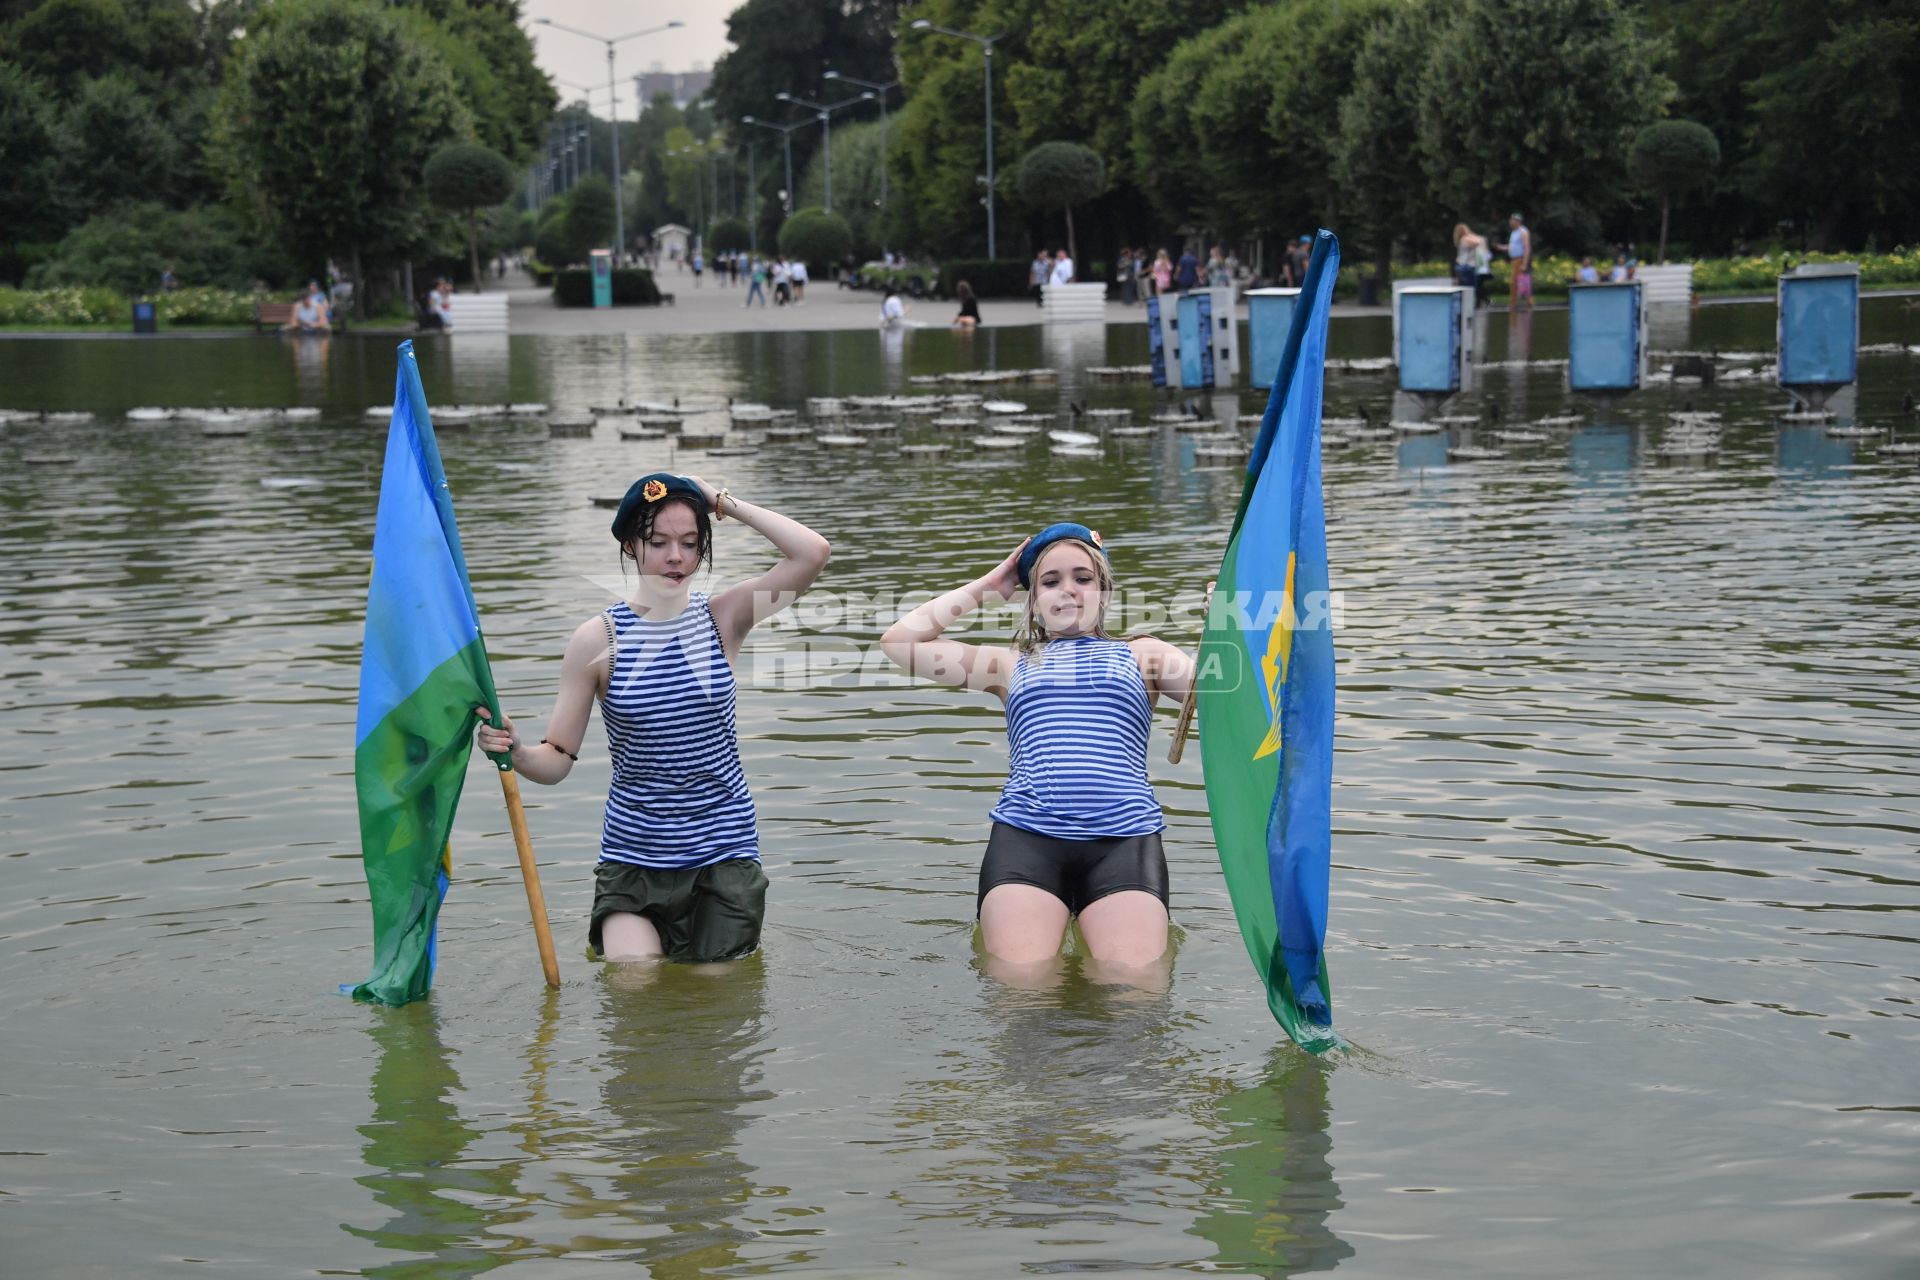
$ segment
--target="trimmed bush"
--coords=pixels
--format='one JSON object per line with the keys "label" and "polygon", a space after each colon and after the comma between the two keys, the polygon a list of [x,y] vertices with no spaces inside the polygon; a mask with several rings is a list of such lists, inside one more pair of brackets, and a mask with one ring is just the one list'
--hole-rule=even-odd
{"label": "trimmed bush", "polygon": [[[659,305],[661,297],[651,271],[643,268],[616,268],[612,274],[612,301],[615,306],[642,305]],[[554,299],[557,305],[569,307],[589,307],[593,305],[592,273],[589,269],[570,268],[554,273]]]}
{"label": "trimmed bush", "polygon": [[779,249],[784,256],[804,260],[813,276],[825,279],[830,273],[833,265],[851,251],[852,232],[846,219],[818,208],[806,208],[796,212],[782,224],[779,234]]}
{"label": "trimmed bush", "polygon": [[938,289],[941,296],[953,297],[955,284],[960,280],[966,280],[978,298],[1026,297],[1031,259],[961,259],[947,262],[939,268]]}
{"label": "trimmed bush", "polygon": [[717,252],[749,251],[752,241],[751,230],[744,220],[736,218],[722,218],[712,224],[708,238],[710,247]]}

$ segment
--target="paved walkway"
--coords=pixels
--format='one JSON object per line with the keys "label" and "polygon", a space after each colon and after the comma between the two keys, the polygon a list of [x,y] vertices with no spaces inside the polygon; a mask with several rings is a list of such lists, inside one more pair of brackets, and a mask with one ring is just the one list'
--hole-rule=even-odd
{"label": "paved walkway", "polygon": [[[840,288],[830,281],[809,283],[804,303],[787,306],[745,306],[746,286],[716,285],[710,272],[696,289],[691,272],[667,266],[657,278],[661,291],[675,295],[675,303],[658,307],[564,308],[553,304],[550,289],[541,289],[522,271],[488,283],[487,292],[504,291],[509,295],[509,325],[511,334],[584,335],[618,333],[698,333],[812,331],[878,328],[881,293]],[[982,300],[979,305],[983,327],[1015,327],[1043,323],[1044,313],[1030,301]],[[907,321],[912,327],[948,327],[959,308],[952,301],[907,300]],[[1144,308],[1109,301],[1104,309],[1106,324],[1144,324]],[[1334,316],[1388,315],[1386,307],[1335,306]]]}

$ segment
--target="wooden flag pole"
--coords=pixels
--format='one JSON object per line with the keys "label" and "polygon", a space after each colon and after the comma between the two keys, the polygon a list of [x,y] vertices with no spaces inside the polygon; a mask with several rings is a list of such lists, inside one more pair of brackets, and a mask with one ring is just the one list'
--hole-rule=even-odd
{"label": "wooden flag pole", "polygon": [[498,770],[525,887],[542,967],[549,988],[559,988],[560,980],[555,950],[517,783],[517,775],[510,769]]}
{"label": "wooden flag pole", "polygon": [[[1196,657],[1195,669],[1174,730],[1174,734],[1168,757],[1169,763],[1179,763],[1183,758],[1184,746],[1197,710],[1198,662]],[[1207,583],[1203,614],[1209,609],[1215,583]]]}

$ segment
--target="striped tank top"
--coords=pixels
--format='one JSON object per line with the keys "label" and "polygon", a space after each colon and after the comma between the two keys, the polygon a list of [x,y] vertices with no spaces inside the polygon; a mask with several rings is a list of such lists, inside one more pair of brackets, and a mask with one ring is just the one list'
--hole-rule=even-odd
{"label": "striped tank top", "polygon": [[1010,678],[1006,701],[1010,775],[990,816],[995,821],[1055,838],[1083,840],[1154,833],[1164,829],[1164,818],[1146,775],[1146,752],[1151,720],[1151,699],[1130,647],[1121,642],[1086,636],[1048,642],[1040,660],[1021,659]]}
{"label": "striped tank top", "polygon": [[606,804],[601,859],[658,868],[695,868],[737,858],[759,858],[755,812],[739,760],[735,713],[737,687],[705,594],[694,592],[684,612],[666,621],[640,619],[624,601],[606,610],[615,630],[614,658],[601,708],[608,735],[613,775]]}

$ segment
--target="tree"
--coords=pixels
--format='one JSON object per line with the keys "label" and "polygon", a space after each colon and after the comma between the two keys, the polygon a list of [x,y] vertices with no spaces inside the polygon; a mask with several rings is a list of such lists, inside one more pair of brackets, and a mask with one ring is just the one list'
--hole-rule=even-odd
{"label": "tree", "polygon": [[462,215],[466,226],[472,284],[476,294],[482,288],[478,254],[478,210],[505,202],[513,193],[518,178],[510,162],[489,147],[476,143],[457,143],[438,150],[428,160],[424,177],[430,199],[439,207]]}
{"label": "tree", "polygon": [[1079,259],[1075,238],[1072,208],[1098,197],[1107,187],[1106,168],[1099,155],[1086,146],[1068,142],[1041,143],[1024,156],[1017,171],[1017,185],[1023,199],[1036,208],[1064,211],[1069,258],[1077,263]]}
{"label": "tree", "polygon": [[451,74],[441,60],[415,40],[392,14],[351,0],[290,0],[264,13],[261,27],[248,33],[229,62],[216,122],[222,166],[230,189],[255,221],[310,266],[343,249],[351,256],[356,308],[365,310],[365,255],[394,257],[425,246],[430,212],[422,177],[428,159],[440,146],[468,134],[469,118],[456,96]]}
{"label": "tree", "polygon": [[850,250],[852,243],[851,231],[845,219],[819,208],[804,208],[799,210],[782,225],[779,235],[779,249],[784,256],[804,261],[812,269],[823,275]]}
{"label": "tree", "polygon": [[[883,132],[878,120],[842,126],[834,130],[832,151],[835,212],[847,219],[855,253],[863,258],[876,256],[889,241],[887,213],[881,202],[882,174],[885,161]],[[796,179],[795,208],[803,208],[824,203],[824,155],[817,152]],[[888,191],[888,201],[896,207],[905,194],[896,186]]]}
{"label": "tree", "polygon": [[[1774,55],[1763,72],[1744,86],[1751,102],[1751,154],[1744,167],[1747,190],[1791,194],[1808,230],[1810,247],[1823,248],[1879,230],[1897,244],[1920,232],[1920,134],[1912,125],[1920,113],[1920,15],[1912,6],[1852,1],[1789,18],[1807,40],[1798,45],[1776,38],[1767,42]],[[1774,16],[1769,24],[1777,32],[1783,18]]]}
{"label": "tree", "polygon": [[[1005,96],[1017,114],[1018,141],[1028,146],[1059,137],[1085,143],[1103,159],[1111,185],[1138,186],[1131,111],[1141,82],[1166,63],[1170,50],[1184,39],[1215,26],[1245,7],[1244,0],[1140,0],[1118,5],[1109,0],[1001,0],[994,18],[972,29],[1019,32],[1018,54],[1005,67]],[[972,107],[973,103],[955,103],[956,110]]]}
{"label": "tree", "polygon": [[20,257],[26,245],[35,241],[57,239],[64,214],[57,175],[58,161],[54,111],[41,81],[12,64],[0,60],[0,173],[6,176],[0,183],[0,278],[17,280],[21,269]]}
{"label": "tree", "polygon": [[[893,62],[893,33],[901,24],[903,0],[745,0],[728,16],[728,35],[732,48],[715,62],[710,95],[715,116],[729,128],[745,114],[783,124],[794,118],[794,109],[775,96],[784,90],[817,101],[837,101],[849,95],[823,76],[828,69],[880,84],[897,78]],[[796,174],[820,146],[820,130],[794,130],[792,138]],[[696,127],[696,137],[707,134]]]}
{"label": "tree", "polygon": [[533,44],[520,24],[519,5],[493,0],[408,0],[396,10],[414,36],[438,55],[452,73],[458,95],[472,116],[476,140],[515,161],[525,161],[538,149],[558,98],[551,84],[536,63]]}
{"label": "tree", "polygon": [[1514,208],[1538,210],[1555,199],[1589,197],[1623,188],[1628,151],[1635,133],[1662,111],[1675,89],[1654,67],[1655,47],[1619,0],[1460,0],[1454,19],[1438,31],[1419,89],[1420,142],[1431,184],[1439,197],[1459,213]]}
{"label": "tree", "polygon": [[566,240],[570,250],[568,260],[574,262],[584,261],[591,249],[612,243],[614,232],[614,202],[611,184],[598,174],[591,174],[579,181],[568,193],[564,224]]}
{"label": "tree", "polygon": [[1696,122],[1685,120],[1663,120],[1650,125],[1638,135],[1633,144],[1631,158],[1633,170],[1643,185],[1661,197],[1661,214],[1658,259],[1665,261],[1672,198],[1702,184],[1720,162],[1720,148],[1711,131]]}
{"label": "tree", "polygon": [[1424,239],[1445,223],[1436,208],[1418,144],[1418,86],[1441,14],[1435,0],[1418,0],[1394,11],[1368,32],[1353,63],[1351,89],[1340,102],[1333,174],[1345,214],[1357,241],[1373,249],[1376,281],[1383,290],[1389,287],[1395,238]]}
{"label": "tree", "polygon": [[168,200],[173,190],[180,158],[179,143],[156,109],[156,104],[125,75],[115,72],[85,82],[61,125],[62,180],[70,196],[88,213],[102,212],[123,201]]}
{"label": "tree", "polygon": [[746,220],[729,217],[720,219],[711,226],[710,245],[715,252],[731,252],[748,250],[751,246],[751,232]]}

